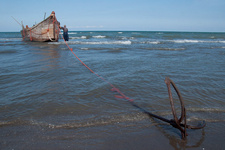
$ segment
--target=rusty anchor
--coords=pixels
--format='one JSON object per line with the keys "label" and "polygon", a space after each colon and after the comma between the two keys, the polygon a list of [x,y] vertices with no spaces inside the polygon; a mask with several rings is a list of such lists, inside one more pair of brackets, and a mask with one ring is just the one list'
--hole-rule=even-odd
{"label": "rusty anchor", "polygon": [[[178,89],[173,81],[168,77],[166,77],[165,80],[166,85],[167,85],[170,102],[171,107],[173,116],[173,119],[170,120],[157,115],[151,113],[135,104],[132,100],[132,102],[130,102],[133,106],[138,108],[143,112],[147,114],[151,117],[153,117],[165,122],[169,123],[171,125],[175,128],[179,129],[181,133],[183,139],[185,140],[187,135],[188,135],[186,131],[187,127],[189,129],[201,129],[205,127],[206,125],[205,121],[203,121],[203,123],[197,126],[195,126],[187,125],[186,114],[186,110],[184,104],[183,99]],[[181,115],[179,119],[178,119],[174,105],[174,103],[171,91],[171,86],[169,85],[172,85],[177,94],[178,95],[181,106]]]}

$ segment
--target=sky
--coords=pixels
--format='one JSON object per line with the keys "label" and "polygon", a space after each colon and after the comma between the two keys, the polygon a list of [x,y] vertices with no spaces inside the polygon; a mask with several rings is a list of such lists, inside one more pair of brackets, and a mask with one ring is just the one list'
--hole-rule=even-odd
{"label": "sky", "polygon": [[11,17],[13,17],[21,23],[21,20],[24,25],[32,26],[33,24],[38,23],[44,19],[44,15],[46,12],[46,17],[50,15],[52,11],[55,11],[57,19],[62,25],[67,25],[69,31],[176,31],[199,32],[225,32],[225,0],[65,0],[1,0],[0,5],[0,32],[16,32],[21,30],[21,26]]}

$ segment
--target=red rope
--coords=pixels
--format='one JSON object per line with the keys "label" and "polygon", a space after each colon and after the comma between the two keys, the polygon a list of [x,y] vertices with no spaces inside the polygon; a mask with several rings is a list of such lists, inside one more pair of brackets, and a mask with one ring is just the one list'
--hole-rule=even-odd
{"label": "red rope", "polygon": [[31,31],[32,33],[31,28],[29,28],[30,32],[30,39],[32,42],[32,37],[31,33]]}
{"label": "red rope", "polygon": [[62,33],[61,33],[59,25],[58,26],[59,30],[64,41],[67,46],[73,54],[82,64],[83,65],[91,72],[101,79],[105,82],[109,84],[112,88],[111,91],[116,92],[121,95],[115,95],[116,99],[117,98],[125,99],[131,102],[134,100],[128,97],[124,94],[117,88],[112,84],[104,78],[98,74],[96,73],[85,64],[73,51],[73,49],[69,47],[68,43],[67,43],[62,35]]}
{"label": "red rope", "polygon": [[[48,28],[46,31],[47,32],[40,33],[34,32],[36,31],[31,30],[31,28],[29,28],[30,35],[30,39],[32,42],[32,35],[30,34],[41,35],[45,34],[49,32],[49,27],[51,23],[51,21],[50,23],[51,19],[49,19]],[[57,20],[55,16],[55,14],[53,18],[52,17],[52,21],[53,27],[56,21],[57,23]],[[57,35],[57,31],[56,29],[56,33]],[[23,31],[24,31],[24,30],[23,29]]]}

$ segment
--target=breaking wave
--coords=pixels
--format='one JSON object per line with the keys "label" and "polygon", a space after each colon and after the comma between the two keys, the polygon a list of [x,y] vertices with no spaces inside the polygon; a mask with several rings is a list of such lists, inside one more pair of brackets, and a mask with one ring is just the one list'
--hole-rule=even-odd
{"label": "breaking wave", "polygon": [[106,36],[98,35],[96,36],[91,36],[94,38],[106,38]]}
{"label": "breaking wave", "polygon": [[23,40],[22,36],[21,38],[0,38],[0,41],[22,41]]}
{"label": "breaking wave", "polygon": [[142,44],[160,44],[160,41],[142,41],[144,42],[139,42]]}
{"label": "breaking wave", "polygon": [[27,125],[37,126],[41,126],[49,128],[77,128],[86,127],[97,126],[101,126],[119,123],[124,122],[134,122],[142,120],[147,118],[147,116],[142,114],[143,113],[139,113],[135,114],[130,114],[120,115],[100,117],[97,118],[95,117],[87,119],[70,121],[70,122],[59,124],[46,121],[29,120],[17,119],[19,120],[5,121],[0,121],[0,127],[8,126]]}
{"label": "breaking wave", "polygon": [[73,34],[78,34],[75,32],[69,32],[67,33],[72,35]]}
{"label": "breaking wave", "polygon": [[225,43],[225,41],[221,40],[214,40],[216,41],[212,40],[193,40],[183,39],[181,40],[173,40],[170,42],[181,43]]}
{"label": "breaking wave", "polygon": [[[129,41],[70,41],[66,42],[69,44],[88,45],[107,45],[111,44],[122,45],[128,45],[132,44],[132,42],[128,40]],[[64,44],[64,41],[60,41],[62,42],[51,42],[47,44],[57,44],[55,45],[60,44]]]}
{"label": "breaking wave", "polygon": [[[60,123],[56,123],[49,121],[40,121],[31,119],[31,120],[22,119],[18,119],[9,121],[0,121],[0,128],[6,126],[14,126],[23,125],[40,126],[53,129],[62,128],[79,128],[97,126],[102,126],[120,123],[127,122],[138,122],[147,119],[149,119],[149,116],[143,113],[139,112],[140,113],[122,114],[116,114],[109,116],[103,116],[97,117],[95,116],[88,118],[80,120],[72,120],[68,122]],[[201,112],[220,113],[225,113],[225,110],[217,108],[187,108],[187,111],[191,113],[192,112]],[[192,116],[187,118],[188,123],[189,122],[206,120],[204,121],[209,122],[225,122],[224,118],[215,118],[209,117],[202,119],[200,115],[200,117],[194,116]],[[163,117],[170,116],[172,115],[171,111],[163,111],[159,112],[152,112],[158,115]]]}

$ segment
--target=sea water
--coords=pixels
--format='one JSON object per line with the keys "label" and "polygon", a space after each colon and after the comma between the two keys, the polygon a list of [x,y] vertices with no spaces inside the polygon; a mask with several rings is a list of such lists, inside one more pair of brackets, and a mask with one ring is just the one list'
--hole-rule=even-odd
{"label": "sea water", "polygon": [[[0,137],[0,149],[184,149],[188,148],[199,149],[221,149],[225,147],[224,141],[225,125],[225,33],[170,32],[110,31],[105,32],[89,31],[70,31],[68,45],[72,48],[74,53],[90,68],[96,73],[94,74],[79,61],[68,48],[62,39],[57,42],[24,42],[19,32],[0,32]],[[183,98],[187,113],[187,124],[196,125],[204,119],[207,127],[199,130],[187,130],[188,135],[186,141],[182,140],[180,132],[168,124],[148,116],[130,104],[127,100],[116,98],[111,90],[110,82],[140,107],[150,112],[168,119],[173,119],[166,85],[164,81],[166,76],[172,79],[180,91]],[[177,96],[173,93],[177,114],[180,115],[180,105]],[[102,79],[95,75],[101,75]]]}

